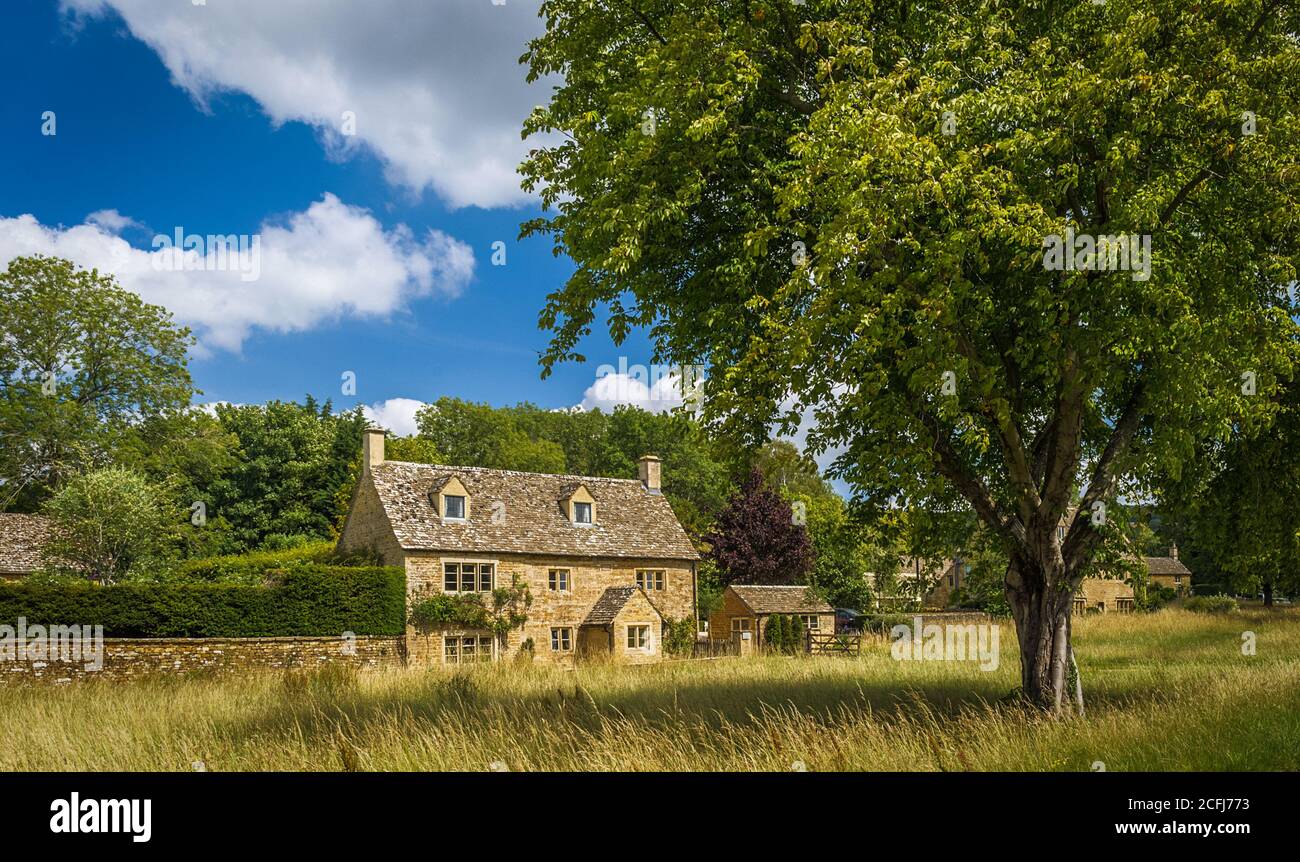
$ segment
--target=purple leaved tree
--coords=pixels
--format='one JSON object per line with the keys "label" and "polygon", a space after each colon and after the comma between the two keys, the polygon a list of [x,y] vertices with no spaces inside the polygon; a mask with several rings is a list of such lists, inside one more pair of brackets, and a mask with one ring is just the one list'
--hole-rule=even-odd
{"label": "purple leaved tree", "polygon": [[707,555],[717,563],[724,584],[801,584],[814,564],[815,554],[805,526],[796,522],[790,504],[766,484],[761,473],[755,468],[745,483],[732,497],[717,519],[713,530],[705,537],[711,547]]}

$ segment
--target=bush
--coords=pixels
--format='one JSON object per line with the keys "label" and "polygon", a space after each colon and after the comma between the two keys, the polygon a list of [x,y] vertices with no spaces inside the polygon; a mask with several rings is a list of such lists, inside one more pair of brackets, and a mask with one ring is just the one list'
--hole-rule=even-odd
{"label": "bush", "polygon": [[282,549],[268,549],[249,553],[188,560],[180,565],[179,574],[182,579],[231,584],[257,585],[266,583],[267,578],[298,567],[314,565],[350,566],[356,565],[370,567],[379,566],[379,560],[372,555],[337,555],[333,541],[314,541]]}
{"label": "bush", "polygon": [[337,636],[349,631],[358,635],[398,635],[405,631],[405,572],[398,568],[346,568],[304,564],[276,575],[271,585],[205,583],[121,584],[102,586],[85,583],[36,583],[0,584],[0,619],[12,622],[21,617],[30,625],[103,625],[105,637],[198,637]]}
{"label": "bush", "polygon": [[863,630],[875,633],[888,635],[892,628],[898,625],[913,626],[914,620],[912,615],[896,614],[875,614],[864,617]]}
{"label": "bush", "polygon": [[665,650],[668,655],[679,657],[689,657],[693,655],[696,636],[697,625],[694,619],[689,617],[676,621],[665,619],[663,623],[663,637]]}
{"label": "bush", "polygon": [[1231,596],[1223,595],[1216,595],[1212,596],[1196,596],[1186,599],[1183,606],[1186,610],[1203,613],[1223,613],[1236,612],[1239,608],[1237,600]]}

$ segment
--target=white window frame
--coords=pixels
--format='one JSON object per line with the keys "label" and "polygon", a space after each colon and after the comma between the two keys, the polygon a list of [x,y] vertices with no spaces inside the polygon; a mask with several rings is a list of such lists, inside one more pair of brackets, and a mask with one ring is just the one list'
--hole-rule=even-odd
{"label": "white window frame", "polygon": [[[594,504],[589,502],[581,501],[572,501],[572,524],[579,526],[587,527],[594,525]],[[587,510],[588,520],[581,520],[578,516],[580,506],[585,506]]]}
{"label": "white window frame", "polygon": [[[498,565],[496,560],[479,560],[441,559],[440,563],[443,576],[442,587],[443,593],[457,593],[461,594],[474,593],[482,594],[491,592],[495,589]],[[465,575],[462,567],[471,565],[475,567],[474,576],[474,590],[462,589]],[[448,590],[447,572],[448,566],[457,566],[456,583],[456,589]],[[482,569],[485,565],[490,567],[487,589],[481,589],[483,574]]]}
{"label": "white window frame", "polygon": [[[649,652],[651,649],[652,625],[647,622],[635,622],[626,625],[624,642],[628,651]],[[645,634],[644,639],[638,638],[638,645],[634,646],[630,643],[633,631],[644,629]]]}
{"label": "white window frame", "polygon": [[[469,664],[483,662],[491,662],[496,660],[496,639],[490,635],[470,634],[449,635],[443,635],[443,664]],[[472,641],[472,650],[469,654],[472,658],[467,659],[465,648]]]}
{"label": "white window frame", "polygon": [[647,592],[662,592],[666,590],[667,584],[667,572],[663,569],[636,569],[635,573],[636,585]]}
{"label": "white window frame", "polygon": [[806,631],[820,631],[820,622],[818,614],[800,614]]}
{"label": "white window frame", "polygon": [[[550,628],[551,638],[551,648],[553,652],[564,653],[569,653],[573,651],[575,634],[573,627],[559,626],[554,626]],[[568,643],[566,647],[564,642],[566,634]]]}
{"label": "white window frame", "polygon": [[[442,517],[444,521],[459,522],[463,522],[467,520],[466,513],[468,505],[468,497],[463,495],[443,495],[443,510]],[[449,502],[452,498],[461,500],[461,515],[455,516],[447,514],[449,507]]]}
{"label": "white window frame", "polygon": [[753,618],[746,616],[731,617],[731,632],[741,632],[752,631],[752,626]]}

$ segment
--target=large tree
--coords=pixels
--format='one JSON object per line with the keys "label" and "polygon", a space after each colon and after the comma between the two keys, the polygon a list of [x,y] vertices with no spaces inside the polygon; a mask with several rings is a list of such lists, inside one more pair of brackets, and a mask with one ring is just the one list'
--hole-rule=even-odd
{"label": "large tree", "polygon": [[65,259],[38,256],[14,258],[0,277],[0,509],[33,510],[64,478],[110,460],[113,450],[142,424],[186,409],[194,392],[185,362],[192,340],[188,330],[175,324],[166,309],[144,303],[137,295],[118,286],[111,276],[78,268]]}
{"label": "large tree", "polygon": [[[845,447],[833,469],[867,495],[919,509],[971,508],[1007,550],[1005,590],[1017,625],[1024,695],[1047,710],[1062,710],[1073,657],[1069,634],[1071,598],[1112,529],[1105,507],[1148,476],[1176,472],[1200,441],[1257,421],[1296,341],[1290,285],[1300,263],[1300,7],[1275,0],[1107,0],[859,2],[768,0],[644,0],[615,4],[549,0],[542,5],[547,28],[525,55],[532,76],[562,75],[549,103],[533,112],[525,131],[556,133],[525,161],[526,186],[540,190],[549,212],[525,225],[524,235],[546,233],[575,262],[575,273],[549,299],[540,324],[555,331],[544,365],[580,357],[577,346],[603,308],[616,340],[636,326],[651,326],[661,361],[709,364],[705,417],[736,437],[760,439],[775,419],[789,430],[806,413],[816,421],[812,445]],[[1150,238],[1150,277],[1081,255],[1064,270],[1044,250],[1065,236]]]}

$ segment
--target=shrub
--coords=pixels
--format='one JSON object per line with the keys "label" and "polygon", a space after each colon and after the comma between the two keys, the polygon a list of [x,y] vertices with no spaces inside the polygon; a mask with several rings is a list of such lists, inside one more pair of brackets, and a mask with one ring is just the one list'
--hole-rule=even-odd
{"label": "shrub", "polygon": [[895,613],[891,614],[876,614],[865,616],[863,625],[864,631],[888,635],[893,627],[899,625],[913,625],[914,621],[913,616],[902,614]]}
{"label": "shrub", "polygon": [[793,654],[797,654],[803,652],[805,648],[805,626],[801,616],[794,615],[789,618],[789,629],[786,647],[786,652]]}
{"label": "shrub", "polygon": [[1205,613],[1226,613],[1238,611],[1239,607],[1236,599],[1226,595],[1215,595],[1213,596],[1196,596],[1186,599],[1182,606],[1188,611]]}
{"label": "shrub", "polygon": [[696,623],[691,617],[675,621],[666,618],[663,623],[663,636],[665,651],[672,656],[683,656],[688,657],[693,654],[696,637]]}
{"label": "shrub", "polygon": [[277,574],[270,585],[253,585],[210,583],[119,584],[102,586],[85,583],[36,583],[0,584],[0,620],[13,621],[24,617],[29,625],[103,625],[105,637],[195,637],[338,636],[347,631],[360,635],[399,635],[405,628],[405,573],[399,568],[344,568],[305,564]]}
{"label": "shrub", "polygon": [[376,555],[337,555],[334,543],[327,541],[314,541],[282,549],[268,549],[244,554],[210,557],[185,561],[179,568],[179,574],[183,579],[232,584],[256,585],[266,583],[267,577],[306,565],[361,566],[372,567],[380,565]]}
{"label": "shrub", "polygon": [[492,591],[490,609],[481,595],[476,593],[452,594],[439,593],[420,600],[411,608],[409,619],[412,624],[425,628],[451,626],[491,631],[501,638],[512,629],[522,627],[527,621],[527,611],[532,601],[531,593],[526,583],[515,577],[510,587],[501,587]]}

